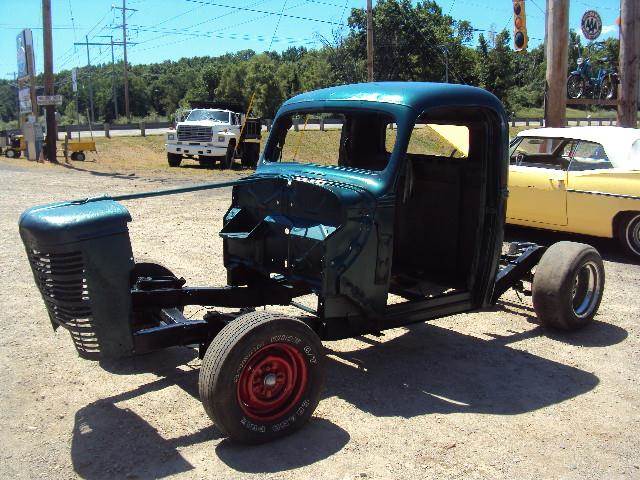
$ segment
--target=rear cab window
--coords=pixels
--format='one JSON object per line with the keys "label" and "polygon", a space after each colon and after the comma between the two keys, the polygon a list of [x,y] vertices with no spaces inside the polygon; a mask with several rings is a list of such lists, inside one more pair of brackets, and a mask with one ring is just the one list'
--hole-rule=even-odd
{"label": "rear cab window", "polygon": [[[280,119],[274,133],[275,140],[265,152],[265,160],[272,162],[289,162],[327,166],[336,166],[374,171],[381,171],[385,169],[389,161],[394,142],[389,146],[386,140],[385,132],[390,129],[394,120],[390,115],[376,111],[322,112],[307,112],[290,114]],[[324,123],[324,131],[319,126],[321,118]]]}

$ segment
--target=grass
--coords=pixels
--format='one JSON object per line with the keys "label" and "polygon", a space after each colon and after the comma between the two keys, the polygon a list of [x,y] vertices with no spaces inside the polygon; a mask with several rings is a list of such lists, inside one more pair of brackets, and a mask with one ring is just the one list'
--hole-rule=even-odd
{"label": "grass", "polygon": [[[218,165],[211,169],[201,167],[195,160],[184,160],[180,168],[170,168],[167,163],[163,135],[150,135],[145,137],[135,136],[120,136],[111,138],[97,137],[96,142],[97,153],[87,152],[86,162],[68,161],[74,168],[93,172],[131,176],[196,179],[202,179],[214,177],[222,172]],[[295,148],[299,148],[295,159],[302,162],[311,162],[321,164],[335,164],[338,156],[338,148],[340,137],[340,130],[328,130],[323,132],[316,130],[303,132],[290,131],[283,158],[293,159]],[[429,127],[414,131],[412,143],[419,146],[421,151],[431,152],[438,155],[449,156],[454,147]],[[387,130],[387,143],[389,149],[395,140],[396,130]],[[243,175],[251,172],[241,169],[238,161],[234,174]],[[511,136],[528,127],[515,127],[510,129]],[[58,149],[62,152],[63,142],[59,142]],[[64,163],[63,155],[59,152],[59,160]],[[268,136],[264,135],[262,147]]]}
{"label": "grass", "polygon": [[[585,118],[589,116],[593,118],[616,118],[617,112],[615,108],[607,109],[592,109],[588,110],[573,108],[566,108],[566,114],[567,118]],[[515,117],[520,118],[544,118],[544,110],[540,107],[532,107],[530,108],[524,108],[515,113]]]}

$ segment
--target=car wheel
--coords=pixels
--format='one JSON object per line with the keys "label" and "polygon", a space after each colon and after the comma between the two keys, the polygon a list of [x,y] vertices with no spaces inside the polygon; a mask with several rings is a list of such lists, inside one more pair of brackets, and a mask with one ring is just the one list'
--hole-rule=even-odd
{"label": "car wheel", "polygon": [[76,161],[77,159],[77,152],[72,152],[70,155],[71,160]]}
{"label": "car wheel", "polygon": [[206,412],[223,434],[238,442],[254,444],[266,442],[289,434],[301,427],[308,421],[318,404],[325,378],[323,348],[319,338],[313,330],[300,320],[279,314],[259,311],[244,314],[225,326],[213,340],[205,354],[199,376],[199,395]]}
{"label": "car wheel", "polygon": [[181,155],[172,153],[167,153],[167,160],[170,167],[179,167],[181,163],[182,157]]}
{"label": "car wheel", "polygon": [[580,98],[584,95],[585,91],[585,84],[584,80],[581,76],[576,74],[569,75],[567,82],[567,96],[572,99],[576,99]]}
{"label": "car wheel", "polygon": [[226,153],[224,158],[222,159],[221,164],[222,169],[228,169],[233,167],[235,150],[235,141],[230,141],[227,147]]}
{"label": "car wheel", "polygon": [[636,258],[640,258],[640,213],[636,212],[625,215],[618,224],[617,237],[625,251],[630,255]]}
{"label": "car wheel", "polygon": [[8,158],[13,158],[17,157],[17,152],[14,150],[10,148],[5,151],[5,156]]}
{"label": "car wheel", "polygon": [[86,157],[87,156],[83,153],[85,152],[77,152],[75,156],[75,160],[80,161],[85,161]]}
{"label": "car wheel", "polygon": [[544,326],[565,330],[575,330],[583,327],[592,321],[599,308],[605,283],[605,274],[602,260],[598,252],[591,246],[580,243],[563,241],[554,244],[545,252],[535,270],[532,289],[533,306],[540,323]]}

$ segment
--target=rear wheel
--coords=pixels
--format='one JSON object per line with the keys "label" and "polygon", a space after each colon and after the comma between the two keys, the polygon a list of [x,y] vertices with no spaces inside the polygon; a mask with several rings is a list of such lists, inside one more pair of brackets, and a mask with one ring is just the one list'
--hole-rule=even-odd
{"label": "rear wheel", "polygon": [[632,212],[627,214],[618,222],[616,235],[624,250],[630,255],[638,259],[640,258],[640,212]]}
{"label": "rear wheel", "polygon": [[242,164],[246,167],[255,169],[257,165],[259,159],[260,145],[257,143],[248,143],[244,142],[242,146],[243,150],[242,157]]}
{"label": "rear wheel", "polygon": [[179,167],[181,163],[182,157],[180,154],[168,153],[167,152],[167,157],[168,163],[170,167]]}
{"label": "rear wheel", "polygon": [[308,421],[318,404],[324,381],[324,360],[321,343],[317,335],[304,323],[297,319],[274,313],[260,311],[242,315],[223,328],[210,345],[205,354],[199,376],[199,390],[200,398],[207,413],[221,431],[234,440],[244,443],[261,443],[290,434]]}
{"label": "rear wheel", "polygon": [[616,89],[617,85],[615,81],[613,76],[610,74],[604,77],[602,81],[601,88],[601,98],[611,100],[616,98]]}
{"label": "rear wheel", "polygon": [[603,262],[598,252],[591,246],[579,243],[565,241],[554,244],[545,252],[536,268],[533,282],[532,293],[533,306],[541,325],[564,330],[575,330],[583,327],[592,321],[599,308],[604,288],[605,276]]}
{"label": "rear wheel", "polygon": [[87,156],[83,153],[85,152],[77,152],[75,155],[75,160],[80,161],[85,161],[86,157]]}
{"label": "rear wheel", "polygon": [[575,74],[571,74],[567,81],[567,94],[569,98],[574,99],[582,98],[584,95],[586,87],[584,80],[580,75]]}

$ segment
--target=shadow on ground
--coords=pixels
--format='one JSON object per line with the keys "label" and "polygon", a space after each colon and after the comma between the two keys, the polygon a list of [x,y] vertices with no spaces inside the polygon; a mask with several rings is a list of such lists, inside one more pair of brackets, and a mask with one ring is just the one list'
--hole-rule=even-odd
{"label": "shadow on ground", "polygon": [[[522,414],[565,401],[589,391],[599,383],[594,374],[510,347],[510,343],[542,334],[540,327],[524,332],[485,340],[429,324],[420,324],[406,329],[403,335],[385,342],[362,336],[365,348],[348,352],[333,351],[328,343],[327,382],[324,398],[339,397],[363,411],[382,417],[395,416],[408,418],[433,413],[484,413],[496,415]],[[109,478],[128,475],[132,478],[159,478],[190,470],[194,467],[181,455],[179,448],[222,438],[220,432],[213,426],[176,438],[166,439],[136,413],[117,404],[176,384],[196,398],[198,370],[183,371],[176,367],[193,361],[194,351],[172,349],[129,361],[102,363],[103,367],[115,374],[133,374],[150,371],[160,375],[159,379],[128,392],[90,404],[76,413],[71,453],[75,471],[84,478]],[[320,461],[340,451],[351,439],[347,431],[325,419],[316,418],[298,433],[273,443],[255,447],[236,445],[227,440],[220,441],[210,453],[235,470],[250,473],[272,473],[294,469]],[[599,346],[612,345],[626,338],[626,330],[599,322],[595,322],[581,332],[557,336],[558,340],[576,345]]]}
{"label": "shadow on ground", "polygon": [[508,225],[505,230],[505,241],[508,242],[533,242],[542,245],[549,246],[555,242],[564,241],[570,241],[584,243],[593,246],[600,253],[604,260],[626,264],[638,264],[638,262],[623,252],[622,248],[616,240],[612,239],[589,236],[563,232],[558,232]]}

